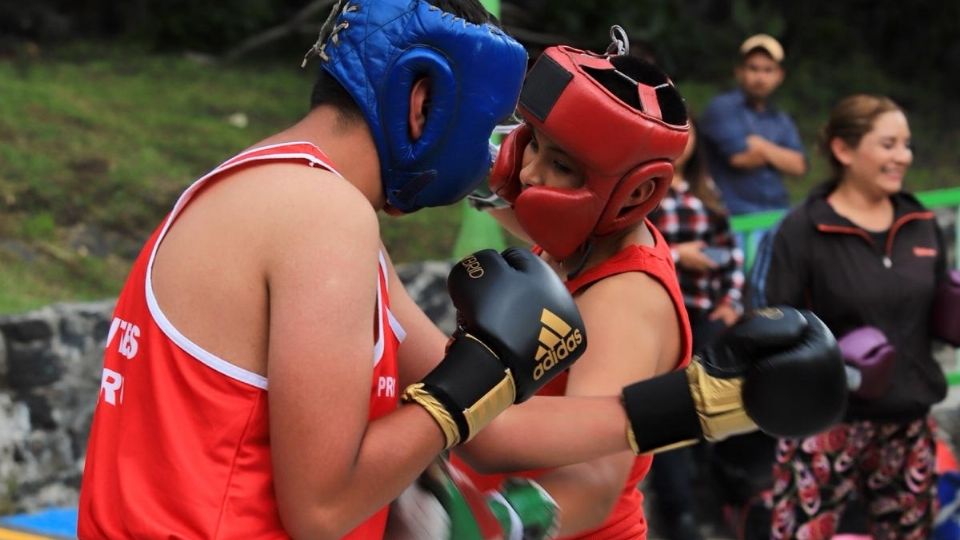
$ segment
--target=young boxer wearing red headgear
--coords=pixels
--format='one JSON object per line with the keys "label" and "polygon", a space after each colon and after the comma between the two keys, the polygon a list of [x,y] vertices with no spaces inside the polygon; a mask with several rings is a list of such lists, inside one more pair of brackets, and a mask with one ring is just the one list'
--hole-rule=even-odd
{"label": "young boxer wearing red headgear", "polygon": [[[782,391],[787,381],[744,382],[744,403],[740,403],[740,382],[710,378],[724,371],[722,356],[758,357],[756,345],[774,334],[780,337],[765,344],[778,348],[794,340],[781,333],[795,322],[804,336],[804,363],[812,360],[825,369],[811,371],[830,391],[818,397],[825,405],[808,421],[829,423],[838,416],[845,390],[841,364],[832,344],[832,339],[813,316],[775,310],[746,321],[715,351],[706,351],[700,361],[690,365],[691,334],[668,244],[645,217],[661,200],[673,177],[673,161],[685,148],[689,130],[684,102],[669,78],[655,66],[622,54],[628,47],[621,41],[621,54],[599,55],[564,46],[548,48],[527,75],[518,108],[525,122],[506,137],[491,174],[490,187],[512,207],[495,213],[511,229],[536,243],[535,250],[563,277],[580,310],[591,341],[579,362],[540,391],[541,396],[603,396],[633,381],[660,377],[622,389],[631,424],[631,447],[638,452],[652,452],[698,437],[717,439],[752,425],[748,415],[768,430],[792,429],[781,414],[758,419],[773,390]],[[642,494],[635,488],[650,468],[652,456],[623,452],[574,465],[524,472],[556,501],[559,536],[596,539],[644,539],[647,533]],[[556,447],[557,452],[580,445],[583,436],[566,425],[575,417],[559,410],[554,414],[503,417],[458,452],[473,466],[489,471],[511,458],[519,469],[550,462],[550,455],[533,455],[528,446],[544,449],[544,444],[518,444],[507,459],[489,441],[503,430],[524,428],[538,434],[550,427],[568,434],[569,441]],[[699,426],[685,436],[679,400],[698,410]],[[478,474],[459,462],[483,490],[498,487],[503,477]],[[791,345],[772,370],[781,376],[783,365],[797,366]]]}
{"label": "young boxer wearing red headgear", "polygon": [[[657,67],[629,56],[596,54],[564,46],[548,48],[528,73],[518,105],[524,124],[506,136],[490,178],[491,189],[511,204],[518,224],[542,252],[542,256],[566,279],[568,288],[575,296],[590,337],[590,346],[578,365],[550,384],[544,393],[554,395],[604,395],[631,382],[686,367],[691,357],[691,332],[668,245],[645,218],[665,194],[673,176],[673,161],[685,148],[689,130],[684,102],[669,78]],[[649,469],[651,457],[623,453],[535,475],[538,482],[558,503],[562,536],[598,538],[643,538],[647,534],[641,495],[635,488]],[[500,479],[474,476],[481,487],[492,487]]]}

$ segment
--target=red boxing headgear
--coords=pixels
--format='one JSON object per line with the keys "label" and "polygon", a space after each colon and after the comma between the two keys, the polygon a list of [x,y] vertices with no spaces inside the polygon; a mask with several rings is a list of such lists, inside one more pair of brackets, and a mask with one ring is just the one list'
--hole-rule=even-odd
{"label": "red boxing headgear", "polygon": [[[674,160],[681,154],[687,144],[689,125],[683,100],[667,76],[656,67],[631,57],[599,55],[565,46],[547,48],[527,75],[519,102],[519,112],[529,126],[522,126],[510,134],[504,142],[490,177],[491,189],[513,205],[517,218],[529,236],[550,254],[562,260],[572,254],[592,236],[606,236],[638,223],[660,202],[672,180]],[[523,190],[519,180],[523,151],[530,139],[530,126],[547,135],[584,168],[585,184],[578,189],[562,189],[536,185]],[[641,204],[627,206],[628,199],[637,187],[650,180],[655,182],[654,193]]]}

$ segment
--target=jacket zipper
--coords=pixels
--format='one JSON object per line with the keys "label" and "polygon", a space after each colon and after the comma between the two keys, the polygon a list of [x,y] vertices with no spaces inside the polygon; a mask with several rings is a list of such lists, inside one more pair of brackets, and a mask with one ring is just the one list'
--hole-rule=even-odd
{"label": "jacket zipper", "polygon": [[933,212],[929,211],[923,212],[916,212],[905,214],[895,221],[888,234],[885,249],[885,255],[883,261],[886,268],[892,268],[892,250],[894,238],[899,229],[908,222],[919,219],[931,219],[935,216]]}

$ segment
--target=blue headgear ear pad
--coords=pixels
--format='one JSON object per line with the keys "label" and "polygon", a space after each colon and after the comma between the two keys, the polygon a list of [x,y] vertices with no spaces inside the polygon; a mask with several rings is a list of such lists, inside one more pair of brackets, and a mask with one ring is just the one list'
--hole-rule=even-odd
{"label": "blue headgear ear pad", "polygon": [[[322,66],[350,93],[365,116],[378,151],[383,185],[388,203],[401,212],[412,212],[421,208],[451,204],[467,195],[485,178],[492,161],[488,140],[495,126],[514,112],[526,66],[526,53],[521,45],[494,26],[473,24],[433,6],[423,0],[360,0],[347,3],[335,24],[341,28],[324,46],[325,57]],[[429,97],[423,134],[415,141],[409,134],[410,92],[415,82],[422,78],[429,80]]]}

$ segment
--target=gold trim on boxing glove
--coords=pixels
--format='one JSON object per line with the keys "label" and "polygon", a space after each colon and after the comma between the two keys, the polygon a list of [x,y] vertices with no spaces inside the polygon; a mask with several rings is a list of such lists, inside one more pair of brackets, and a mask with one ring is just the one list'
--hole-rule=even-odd
{"label": "gold trim on boxing glove", "polygon": [[638,443],[637,444],[635,433],[628,419],[627,428],[627,438],[628,444],[633,453],[639,455],[641,452]]}
{"label": "gold trim on boxing glove", "polygon": [[465,442],[469,440],[498,415],[515,402],[516,398],[516,388],[514,379],[509,369],[504,369],[504,378],[473,404],[463,411],[469,430]]}
{"label": "gold trim on boxing glove", "polygon": [[686,447],[691,446],[699,442],[699,439],[687,439],[689,440],[682,441],[675,443],[666,445],[652,450],[648,453],[654,454],[671,451],[677,449]]}
{"label": "gold trim on boxing glove", "polygon": [[747,415],[743,405],[741,391],[743,382],[742,378],[717,378],[708,374],[700,362],[694,361],[686,371],[690,391],[699,417],[704,437],[709,441],[717,441],[733,435],[755,431],[758,427]]}
{"label": "gold trim on boxing glove", "polygon": [[495,358],[499,360],[499,356],[486,344],[481,340],[475,336],[469,333],[463,332],[462,337],[470,339],[474,341],[484,348],[487,352]]}
{"label": "gold trim on boxing glove", "polygon": [[628,444],[633,453],[637,455],[646,454],[654,454],[694,445],[700,441],[697,439],[690,439],[670,444],[649,450],[645,452],[641,452],[632,427],[628,422],[627,431],[627,438]]}
{"label": "gold trim on boxing glove", "polygon": [[423,407],[431,416],[441,429],[444,435],[446,443],[445,450],[460,443],[461,437],[455,421],[452,416],[442,404],[431,394],[424,389],[424,383],[416,383],[407,387],[400,398],[405,402],[413,402]]}

